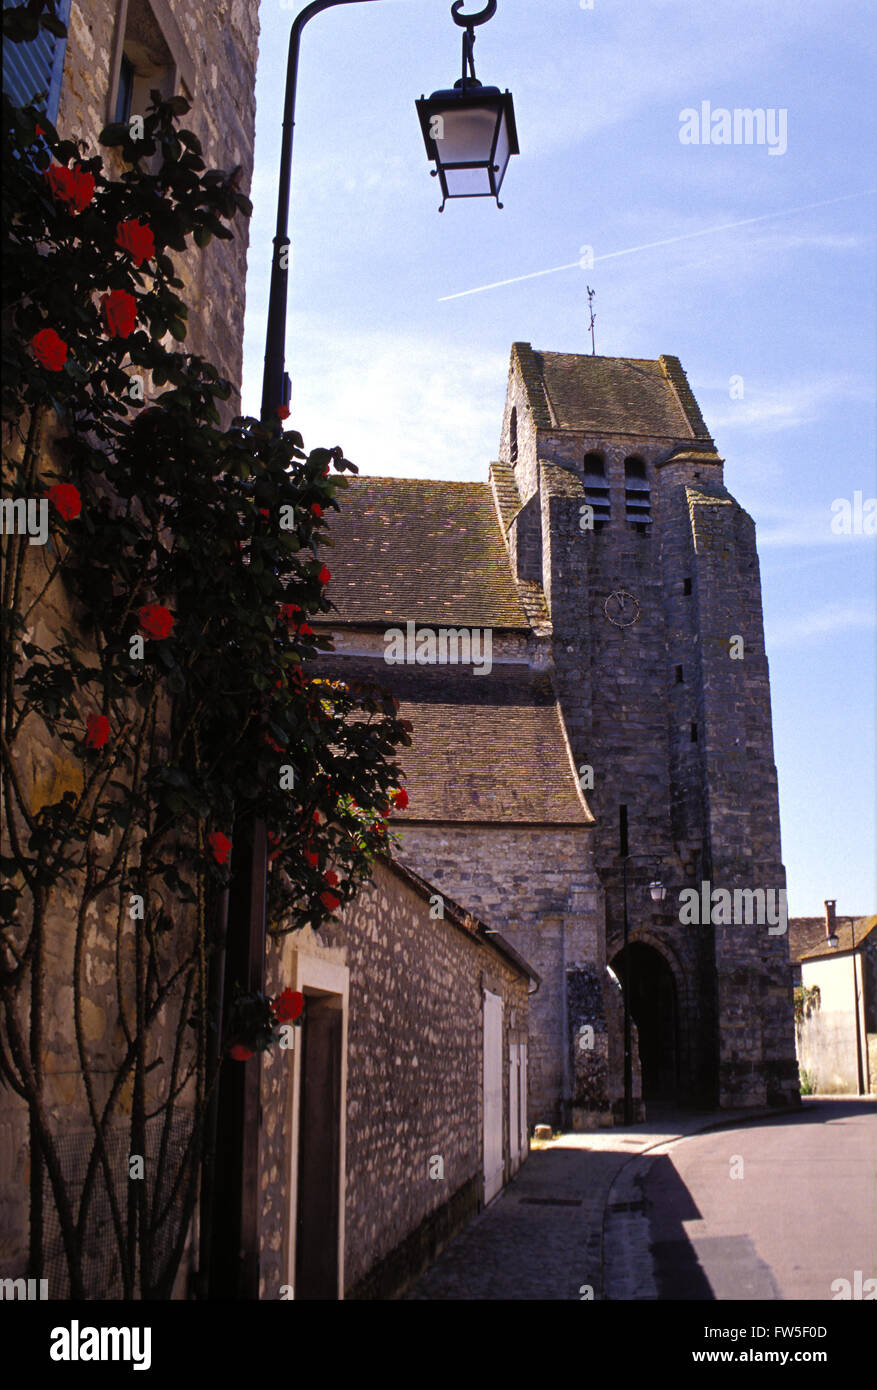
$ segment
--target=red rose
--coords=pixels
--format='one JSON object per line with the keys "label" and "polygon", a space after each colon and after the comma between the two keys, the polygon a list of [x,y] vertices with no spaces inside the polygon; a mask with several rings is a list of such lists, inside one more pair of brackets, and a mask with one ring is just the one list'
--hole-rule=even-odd
{"label": "red rose", "polygon": [[240,1044],[236,1044],[231,1047],[229,1055],[235,1060],[242,1061],[246,1061],[254,1055],[253,1051]]}
{"label": "red rose", "polygon": [[56,508],[64,520],[73,520],[81,511],[81,499],[79,491],[73,484],[62,483],[55,485],[49,489],[48,494],[49,499]]}
{"label": "red rose", "polygon": [[390,794],[391,800],[396,808],[402,810],[406,809],[409,803],[409,798],[407,792],[404,788],[394,789]]}
{"label": "red rose", "polygon": [[49,184],[52,195],[56,201],[66,204],[71,212],[79,213],[90,203],[94,195],[95,185],[94,177],[77,165],[72,170],[63,165],[52,165],[46,172],[45,176]]}
{"label": "red rose", "polygon": [[293,624],[297,616],[302,613],[302,609],[298,605],[291,603],[280,604],[279,614],[281,619],[289,625]]}
{"label": "red rose", "polygon": [[299,1017],[302,1011],[304,1003],[304,997],[302,993],[287,988],[273,1001],[271,1007],[279,1024],[293,1021]]}
{"label": "red rose", "polygon": [[135,298],[122,289],[116,289],[101,298],[101,314],[107,335],[111,337],[127,338],[133,330],[136,321],[137,305]]}
{"label": "red rose", "polygon": [[310,636],[314,635],[313,630],[308,623],[302,623],[297,630],[300,635],[305,636]]}
{"label": "red rose", "polygon": [[160,640],[166,638],[170,633],[174,625],[174,619],[170,612],[163,605],[149,604],[142,607],[139,612],[139,620],[142,629],[149,637]]}
{"label": "red rose", "polygon": [[324,585],[328,583],[331,578],[331,573],[325,565],[321,567],[318,576],[318,580],[320,584]]}
{"label": "red rose", "polygon": [[154,237],[151,228],[134,219],[131,219],[117,223],[115,241],[122,250],[127,251],[138,268],[144,260],[151,260],[155,253]]}
{"label": "red rose", "polygon": [[270,520],[270,514],[268,509],[264,508],[258,508],[259,512],[266,520]]}
{"label": "red rose", "polygon": [[66,360],[68,352],[68,346],[52,328],[46,328],[36,333],[30,341],[30,345],[40,365],[51,371],[60,371]]}
{"label": "red rose", "polygon": [[215,861],[220,865],[226,865],[232,846],[232,841],[221,832],[215,831],[208,836],[208,842],[211,848]]}
{"label": "red rose", "polygon": [[318,518],[321,518],[323,514],[321,504],[316,503],[311,505],[310,510],[313,515]]}
{"label": "red rose", "polygon": [[88,748],[99,749],[104,746],[109,736],[110,727],[108,718],[102,715],[90,714],[87,719],[86,734],[86,743]]}
{"label": "red rose", "polygon": [[37,137],[44,136],[45,132],[42,126],[36,123],[35,130],[35,134]]}
{"label": "red rose", "polygon": [[329,912],[334,911],[339,905],[340,899],[330,892],[325,891],[320,894],[320,900]]}
{"label": "red rose", "polygon": [[305,851],[304,857],[310,866],[316,868],[319,862],[319,854],[313,851]]}
{"label": "red rose", "polygon": [[336,887],[339,881],[338,876],[333,870],[329,870],[324,875],[324,882],[330,887]]}
{"label": "red rose", "polygon": [[276,409],[276,414],[279,419],[283,420],[288,419],[291,413],[287,405],[279,405]]}

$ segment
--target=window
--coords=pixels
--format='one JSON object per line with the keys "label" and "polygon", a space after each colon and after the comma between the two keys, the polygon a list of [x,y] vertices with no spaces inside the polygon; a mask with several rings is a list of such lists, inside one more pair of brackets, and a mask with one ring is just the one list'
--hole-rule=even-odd
{"label": "window", "polygon": [[[54,125],[57,120],[66,45],[66,39],[55,36],[41,28],[37,37],[26,43],[3,42],[2,81],[3,89],[13,103],[21,107],[32,103],[45,113]],[[58,17],[65,25],[69,22],[70,0],[60,0],[57,11]],[[26,0],[9,0],[4,8],[22,4]]]}
{"label": "window", "polygon": [[683,579],[683,596],[690,596],[692,592],[692,583],[691,578],[687,577]]}
{"label": "window", "polygon": [[691,722],[690,729],[690,740],[693,744],[698,741],[698,727],[696,722]]}
{"label": "window", "polygon": [[194,69],[181,32],[166,0],[119,0],[112,69],[113,79],[108,97],[108,120],[126,122],[132,115],[143,114],[151,104],[150,91],[157,88],[165,99],[180,92],[190,99],[195,85]]}
{"label": "window", "polygon": [[518,455],[517,413],[516,407],[512,407],[510,418],[509,432],[510,446],[510,459],[513,464],[517,461]]}
{"label": "window", "polygon": [[625,478],[625,508],[627,521],[635,526],[637,530],[644,533],[651,523],[650,488],[644,461],[636,456],[630,456],[624,460]]}
{"label": "window", "polygon": [[594,516],[594,531],[599,530],[608,523],[611,517],[610,496],[603,457],[598,453],[587,453],[584,459],[584,474],[585,502],[593,508]]}
{"label": "window", "polygon": [[127,123],[132,113],[133,88],[135,75],[134,69],[130,61],[123,53],[120,66],[117,99],[114,120],[119,123]]}
{"label": "window", "polygon": [[675,666],[675,677],[676,683],[683,683],[684,679],[683,667],[680,665]]}

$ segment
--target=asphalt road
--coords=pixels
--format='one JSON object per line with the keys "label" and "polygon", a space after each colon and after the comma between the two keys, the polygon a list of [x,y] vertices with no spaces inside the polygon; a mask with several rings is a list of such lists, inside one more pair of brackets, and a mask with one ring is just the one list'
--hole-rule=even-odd
{"label": "asphalt road", "polygon": [[[877,1283],[869,1290],[863,1281],[877,1278],[877,1106],[872,1101],[810,1100],[799,1114],[688,1137],[633,1160],[610,1195],[607,1288],[609,1298],[792,1300],[799,1299],[835,1300],[847,1281],[852,1298],[877,1295]],[[612,1252],[630,1246],[632,1239],[649,1254],[650,1270],[639,1261],[612,1260]],[[612,1239],[612,1219],[626,1227]]]}

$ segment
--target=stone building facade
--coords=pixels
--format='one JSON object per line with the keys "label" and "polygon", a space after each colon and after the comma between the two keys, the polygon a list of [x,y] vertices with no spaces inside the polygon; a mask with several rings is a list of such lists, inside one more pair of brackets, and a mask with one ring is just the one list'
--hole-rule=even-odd
{"label": "stone building facade", "polygon": [[[98,134],[109,122],[145,111],[152,86],[166,97],[181,94],[192,100],[193,110],[181,121],[201,138],[207,167],[240,168],[239,190],[249,191],[253,164],[258,8],[241,0],[218,0],[196,9],[180,0],[73,0],[58,9],[68,28],[67,39],[40,39],[24,58],[4,44],[4,87],[20,105],[47,89],[49,98],[40,101],[63,139],[84,141],[87,158],[101,152],[107,173],[119,174],[118,153],[99,147]],[[56,1143],[60,1166],[75,1203],[79,1200],[94,1138],[74,1034],[74,931],[79,896],[72,881],[53,901],[45,926],[45,1019],[42,1056],[45,1116]],[[210,359],[233,385],[233,397],[222,406],[227,420],[240,410],[247,219],[236,219],[234,240],[214,240],[207,248],[174,256],[189,311],[187,348]],[[125,989],[113,950],[119,894],[111,902],[102,898],[89,906],[84,947],[81,1025],[97,1107],[105,1105],[124,1042],[119,1000]],[[28,1256],[30,1149],[27,1106],[6,1085],[0,1091],[0,1274],[21,1275]],[[82,767],[61,745],[49,746],[32,741],[18,771],[32,812],[83,786]],[[113,1255],[112,1216],[105,1191],[94,1196],[82,1232],[85,1286],[89,1298],[120,1295],[119,1264]],[[55,632],[76,627],[68,595],[57,579],[43,596],[33,617],[35,641],[51,650]],[[51,1298],[69,1293],[66,1261],[46,1182],[44,1265]],[[107,1139],[107,1161],[119,1191],[128,1186],[130,1144],[125,1119],[131,1104],[124,1090],[118,1103],[119,1122]],[[23,591],[36,597],[45,581],[34,556]],[[49,457],[57,426],[46,418],[40,441],[41,453]],[[169,1143],[185,1144],[187,1121],[182,1113]],[[151,1164],[159,1137],[150,1130],[146,1137],[146,1161]],[[183,1295],[187,1270],[183,1267],[174,1293]],[[89,638],[81,638],[84,660],[88,660]]]}
{"label": "stone building facade", "polygon": [[527,1151],[526,1091],[529,991],[539,986],[538,976],[499,935],[441,893],[421,878],[389,859],[377,862],[373,879],[352,905],[317,933],[307,930],[271,939],[268,990],[291,987],[306,994],[306,1018],[291,1050],[266,1053],[263,1078],[261,1298],[389,1298],[403,1291],[462,1226],[514,1174]]}
{"label": "stone building facade", "polygon": [[[333,527],[336,669],[380,668],[414,723],[414,743],[403,759],[411,803],[404,816],[402,857],[501,929],[542,974],[547,987],[534,1001],[531,1121],[610,1123],[619,1116],[622,1058],[618,1034],[618,994],[605,967],[622,977],[625,881],[630,939],[630,1002],[638,1032],[645,1099],[704,1105],[781,1105],[798,1097],[768,676],[753,522],[724,487],[722,463],[677,359],[632,360],[545,353],[514,344],[499,452],[487,485],[361,477],[353,482]],[[493,668],[475,659],[449,673],[417,633],[440,624],[492,632]],[[523,711],[537,698],[553,704],[565,753],[537,744]],[[398,641],[387,634],[403,627],[410,652],[403,665],[388,664]],[[577,1045],[587,1028],[595,1030],[593,1051]],[[648,885],[661,881],[664,901],[653,901]],[[579,817],[558,807],[584,804]]]}

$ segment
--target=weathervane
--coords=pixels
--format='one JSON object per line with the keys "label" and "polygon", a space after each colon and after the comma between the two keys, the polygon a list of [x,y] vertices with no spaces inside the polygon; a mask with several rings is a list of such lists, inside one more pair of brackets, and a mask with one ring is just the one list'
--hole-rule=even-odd
{"label": "weathervane", "polygon": [[590,324],[589,323],[592,345],[592,355],[595,355],[595,339],[594,328],[596,317],[593,307],[593,303],[595,292],[592,288],[588,286],[587,291],[589,304]]}

